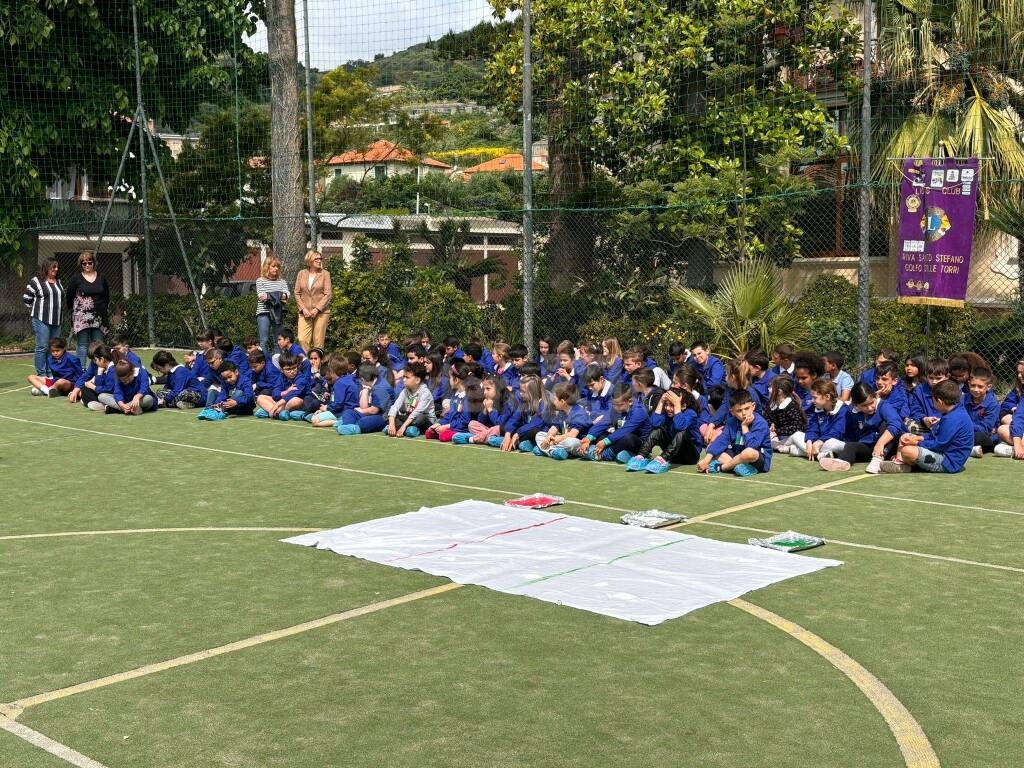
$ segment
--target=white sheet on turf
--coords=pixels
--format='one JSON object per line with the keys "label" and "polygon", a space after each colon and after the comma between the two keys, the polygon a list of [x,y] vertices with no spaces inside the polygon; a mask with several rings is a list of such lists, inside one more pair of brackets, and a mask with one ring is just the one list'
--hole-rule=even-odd
{"label": "white sheet on turf", "polygon": [[315,547],[387,565],[444,576],[458,583],[479,585],[510,594],[518,594],[653,626],[715,602],[728,600],[779,581],[841,564],[834,560],[789,554],[743,544],[728,543],[670,531],[650,530],[570,516],[556,511],[515,509],[487,502],[470,500],[289,538],[285,542]]}

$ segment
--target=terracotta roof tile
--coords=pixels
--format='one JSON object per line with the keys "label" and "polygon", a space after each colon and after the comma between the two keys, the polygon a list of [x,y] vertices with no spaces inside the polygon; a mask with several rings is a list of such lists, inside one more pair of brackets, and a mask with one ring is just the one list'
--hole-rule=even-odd
{"label": "terracotta roof tile", "polygon": [[[416,157],[411,151],[384,139],[372,143],[365,151],[351,150],[333,157],[327,162],[327,166],[342,165],[365,165],[384,162],[407,163],[416,163]],[[423,156],[419,161],[421,165],[439,168],[449,168],[452,166],[429,157]]]}
{"label": "terracotta roof tile", "polygon": [[[510,171],[522,172],[524,168],[524,158],[522,154],[507,154],[465,169],[463,173],[469,175],[476,173],[490,173]],[[547,171],[547,165],[535,158],[532,162],[532,167],[535,172]]]}

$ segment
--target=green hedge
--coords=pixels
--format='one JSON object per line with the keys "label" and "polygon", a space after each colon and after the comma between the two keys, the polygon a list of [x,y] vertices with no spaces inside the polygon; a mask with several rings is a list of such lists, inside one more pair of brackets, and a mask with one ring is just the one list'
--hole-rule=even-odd
{"label": "green hedge", "polygon": [[[194,298],[190,295],[157,295],[154,299],[156,342],[161,346],[192,349],[195,345],[194,336],[201,328]],[[208,327],[219,329],[238,344],[246,337],[257,335],[256,322],[256,294],[244,296],[231,298],[215,297],[203,299],[202,304]],[[111,305],[111,312],[114,323],[113,331],[127,333],[133,346],[145,346],[149,344],[145,298],[141,296],[114,296]]]}

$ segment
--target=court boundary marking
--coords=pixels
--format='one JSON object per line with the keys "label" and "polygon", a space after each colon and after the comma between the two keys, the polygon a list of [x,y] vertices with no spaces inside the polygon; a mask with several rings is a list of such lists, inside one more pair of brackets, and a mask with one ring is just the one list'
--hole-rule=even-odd
{"label": "court boundary marking", "polygon": [[108,768],[105,765],[39,732],[9,718],[0,711],[0,729],[4,730],[34,746],[78,768]]}

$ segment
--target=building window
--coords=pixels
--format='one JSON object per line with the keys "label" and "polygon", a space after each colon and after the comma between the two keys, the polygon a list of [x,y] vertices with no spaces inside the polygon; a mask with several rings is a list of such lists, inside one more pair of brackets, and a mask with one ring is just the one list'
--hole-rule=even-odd
{"label": "building window", "polygon": [[339,168],[335,168],[334,171],[334,178],[340,178],[342,175],[342,170]]}
{"label": "building window", "polygon": [[381,180],[386,179],[387,175],[387,169],[386,165],[376,165],[374,168],[374,176],[376,180]]}

